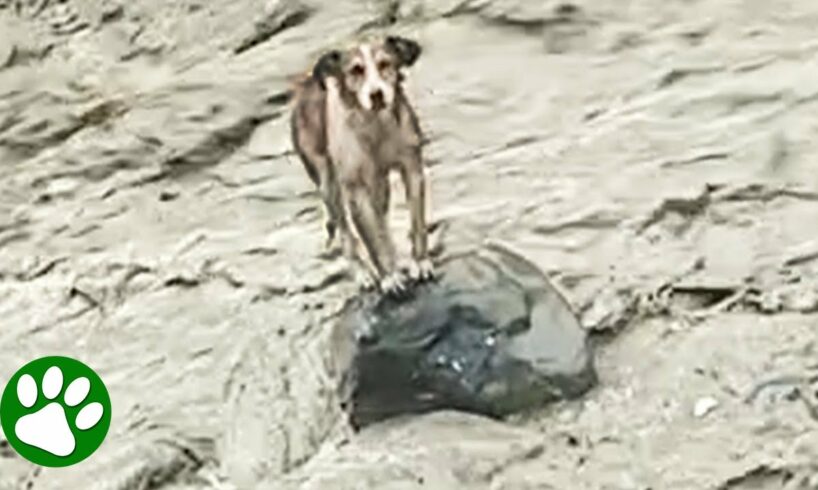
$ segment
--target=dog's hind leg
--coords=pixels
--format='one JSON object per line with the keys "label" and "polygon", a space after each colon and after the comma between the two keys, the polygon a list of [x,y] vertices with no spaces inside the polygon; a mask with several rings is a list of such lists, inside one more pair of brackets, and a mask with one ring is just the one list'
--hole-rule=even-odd
{"label": "dog's hind leg", "polygon": [[326,151],[326,138],[324,132],[323,97],[313,97],[304,100],[296,107],[291,116],[291,137],[293,146],[303,165],[308,176],[319,192],[322,200],[323,222],[327,237],[324,248],[328,251],[332,245],[336,236],[339,221],[344,217],[339,214],[340,206],[340,201],[331,160]]}
{"label": "dog's hind leg", "polygon": [[329,159],[325,159],[327,160],[321,167],[318,187],[322,202],[324,228],[327,234],[325,245],[326,251],[331,249],[339,230],[345,224],[343,223],[344,217],[342,211],[342,202],[336,179]]}
{"label": "dog's hind leg", "polygon": [[299,155],[310,178],[319,192],[322,206],[323,224],[327,237],[324,248],[329,251],[337,235],[339,223],[343,218],[340,212],[341,202],[336,181],[330,159],[326,155],[311,151],[306,151],[299,148]]}

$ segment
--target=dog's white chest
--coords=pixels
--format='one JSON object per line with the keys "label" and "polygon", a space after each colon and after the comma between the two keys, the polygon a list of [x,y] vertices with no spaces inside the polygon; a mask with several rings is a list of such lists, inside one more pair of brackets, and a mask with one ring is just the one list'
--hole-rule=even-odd
{"label": "dog's white chest", "polygon": [[398,123],[390,113],[385,111],[373,117],[360,115],[347,109],[344,105],[336,86],[328,83],[327,112],[327,141],[329,153],[333,161],[345,166],[356,166],[366,163],[388,170],[399,158],[401,144],[400,129]]}

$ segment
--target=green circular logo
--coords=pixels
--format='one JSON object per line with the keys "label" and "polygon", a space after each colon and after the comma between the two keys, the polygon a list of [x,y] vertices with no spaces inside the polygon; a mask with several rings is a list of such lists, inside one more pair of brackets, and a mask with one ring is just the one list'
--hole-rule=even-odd
{"label": "green circular logo", "polygon": [[81,462],[97,450],[107,435],[111,418],[111,403],[107,389],[98,375],[82,362],[67,357],[52,356],[41,358],[28,363],[13,375],[6,386],[0,399],[0,424],[11,447],[26,459],[35,464],[50,467],[65,467]]}

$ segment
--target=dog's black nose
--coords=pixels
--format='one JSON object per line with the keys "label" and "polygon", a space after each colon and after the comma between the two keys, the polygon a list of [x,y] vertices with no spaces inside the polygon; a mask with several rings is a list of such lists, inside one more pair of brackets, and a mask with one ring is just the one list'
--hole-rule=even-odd
{"label": "dog's black nose", "polygon": [[385,105],[385,100],[383,92],[380,90],[376,90],[371,93],[370,98],[372,103],[372,107],[376,109],[382,109]]}

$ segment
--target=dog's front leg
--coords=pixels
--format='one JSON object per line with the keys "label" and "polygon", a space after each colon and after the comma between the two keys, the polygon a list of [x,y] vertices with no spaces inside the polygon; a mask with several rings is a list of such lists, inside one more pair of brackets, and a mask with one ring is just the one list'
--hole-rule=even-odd
{"label": "dog's front leg", "polygon": [[428,253],[428,235],[426,217],[426,181],[419,150],[413,152],[411,156],[407,158],[401,167],[401,174],[405,190],[410,213],[410,237],[412,249],[412,266],[410,273],[413,279],[425,281],[431,279],[434,275],[434,269]]}
{"label": "dog's front leg", "polygon": [[359,237],[378,275],[380,289],[386,294],[401,293],[405,288],[405,280],[396,266],[396,253],[384,215],[380,214],[377,206],[373,199],[374,193],[374,183],[368,185],[362,181],[345,182],[344,189],[345,208],[348,214],[348,224],[354,228],[355,235]]}
{"label": "dog's front leg", "polygon": [[356,282],[362,290],[367,291],[375,289],[379,286],[378,281],[378,275],[371,262],[367,260],[367,252],[363,248],[362,240],[355,233],[355,229],[344,222],[339,231],[344,254],[352,270],[351,271]]}

